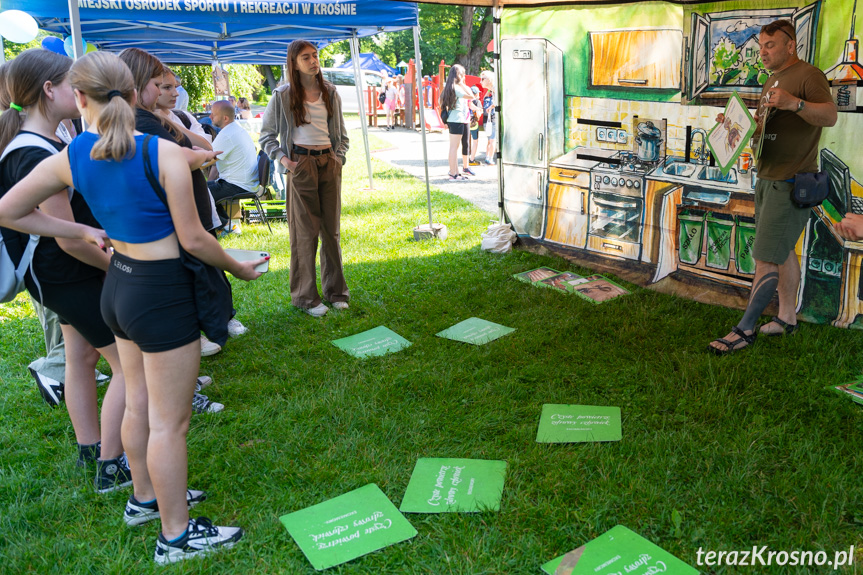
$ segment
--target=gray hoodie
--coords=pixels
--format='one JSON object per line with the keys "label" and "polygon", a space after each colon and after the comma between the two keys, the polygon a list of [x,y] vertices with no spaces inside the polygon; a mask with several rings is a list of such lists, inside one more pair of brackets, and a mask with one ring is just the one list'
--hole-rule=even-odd
{"label": "gray hoodie", "polygon": [[[295,127],[293,116],[290,112],[290,85],[283,85],[275,90],[268,104],[263,116],[259,144],[261,148],[274,162],[279,173],[285,173],[285,169],[280,160],[286,155],[291,160],[292,134]],[[344,165],[346,161],[346,154],[349,148],[349,140],[341,110],[341,99],[337,93],[334,85],[328,83],[325,85],[328,90],[333,110],[333,114],[328,120],[329,137],[334,151]]]}

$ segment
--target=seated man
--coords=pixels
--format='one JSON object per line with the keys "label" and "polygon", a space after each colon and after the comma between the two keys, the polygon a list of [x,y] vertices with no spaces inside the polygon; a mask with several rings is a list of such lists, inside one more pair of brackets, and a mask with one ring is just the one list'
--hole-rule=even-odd
{"label": "seated man", "polygon": [[257,152],[251,136],[235,121],[234,109],[229,101],[222,100],[213,103],[210,115],[211,122],[221,130],[213,141],[213,149],[222,152],[210,173],[209,188],[218,207],[219,216],[223,219],[223,225],[230,219],[219,201],[238,194],[254,192],[258,184],[257,163]]}

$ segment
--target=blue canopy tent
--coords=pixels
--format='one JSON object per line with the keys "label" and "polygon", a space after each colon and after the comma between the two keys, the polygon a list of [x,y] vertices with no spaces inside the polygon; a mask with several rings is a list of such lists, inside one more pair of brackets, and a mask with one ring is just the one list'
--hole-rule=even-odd
{"label": "blue canopy tent", "polygon": [[[397,75],[399,70],[382,62],[375,53],[359,53],[360,68],[363,70],[369,70],[377,72],[384,72],[391,76]],[[337,67],[339,68],[348,69],[353,67],[353,59],[352,59]]]}
{"label": "blue canopy tent", "polygon": [[[0,0],[0,10],[16,9],[31,14],[43,30],[73,36],[76,58],[82,54],[82,37],[102,50],[117,51],[130,47],[143,49],[170,64],[209,64],[215,61],[225,63],[284,64],[288,45],[295,39],[306,39],[320,46],[346,39],[350,40],[353,59],[359,60],[358,37],[413,28],[417,63],[419,59],[418,9],[416,3],[388,0],[139,0],[131,1],[109,0],[70,0],[66,3],[55,0]],[[366,123],[361,120],[370,188],[373,184]],[[365,115],[363,109],[363,79],[358,65],[354,68],[362,119]],[[426,158],[425,134],[423,131],[423,150]],[[424,126],[422,107],[419,113]],[[426,169],[427,194],[430,201]]]}

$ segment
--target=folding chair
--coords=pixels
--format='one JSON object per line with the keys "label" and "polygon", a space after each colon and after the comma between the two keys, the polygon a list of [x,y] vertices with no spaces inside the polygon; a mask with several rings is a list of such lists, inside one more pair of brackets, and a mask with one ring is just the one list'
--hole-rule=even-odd
{"label": "folding chair", "polygon": [[257,159],[258,177],[258,185],[253,192],[243,192],[219,200],[219,203],[227,203],[229,219],[233,211],[233,205],[235,200],[252,199],[263,222],[267,224],[270,233],[272,233],[272,229],[268,220],[266,212],[260,200],[268,194],[268,189],[270,177],[270,158],[261,150],[258,155]]}

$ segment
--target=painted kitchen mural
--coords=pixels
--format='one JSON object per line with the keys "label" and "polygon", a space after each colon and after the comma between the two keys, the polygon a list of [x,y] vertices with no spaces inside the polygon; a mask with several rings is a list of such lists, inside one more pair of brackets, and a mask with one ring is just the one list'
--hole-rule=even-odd
{"label": "painted kitchen mural", "polygon": [[833,228],[846,212],[863,213],[863,155],[858,144],[863,127],[863,66],[858,58],[857,1],[756,0],[677,5],[658,1],[615,5],[559,5],[536,8],[507,8],[503,11],[501,53],[502,155],[505,211],[519,235],[590,268],[609,271],[640,285],[710,303],[744,307],[755,268],[751,252],[755,232],[753,188],[757,172],[751,149],[746,148],[734,166],[723,174],[707,146],[707,134],[734,91],[752,108],[769,73],[760,62],[757,43],[760,26],[782,17],[793,22],[798,33],[798,56],[825,71],[840,111],[837,126],[824,130],[819,152],[821,170],[828,171],[832,190],[827,202],[811,211],[809,222],[796,247],[802,267],[797,313],[802,320],[863,329],[863,242],[844,241]]}

